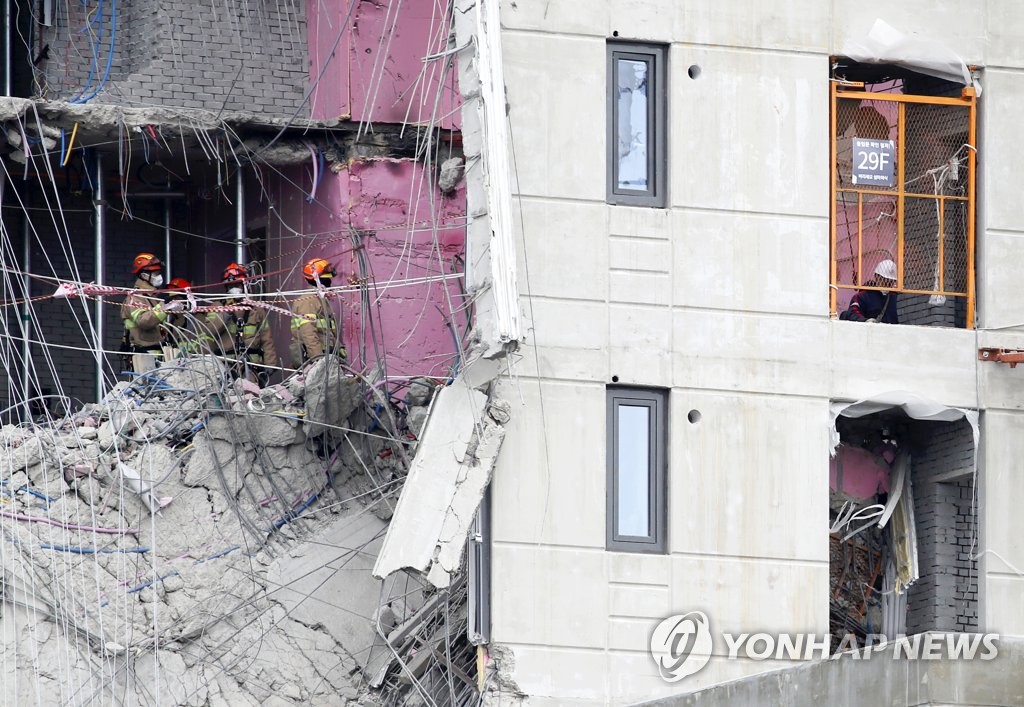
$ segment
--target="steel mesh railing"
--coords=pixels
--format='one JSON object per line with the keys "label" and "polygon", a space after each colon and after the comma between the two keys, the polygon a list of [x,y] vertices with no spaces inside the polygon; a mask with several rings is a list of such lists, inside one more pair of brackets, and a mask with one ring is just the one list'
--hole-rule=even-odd
{"label": "steel mesh railing", "polygon": [[832,312],[841,311],[857,289],[883,289],[874,279],[875,268],[884,260],[893,260],[898,271],[896,291],[906,296],[911,323],[954,324],[973,327],[974,277],[975,96],[970,88],[959,97],[905,95],[898,81],[883,85],[851,89],[832,84]]}

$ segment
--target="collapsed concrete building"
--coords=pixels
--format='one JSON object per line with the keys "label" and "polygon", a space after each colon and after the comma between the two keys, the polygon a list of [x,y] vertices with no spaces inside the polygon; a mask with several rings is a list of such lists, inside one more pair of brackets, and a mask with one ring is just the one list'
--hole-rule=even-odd
{"label": "collapsed concrete building", "polygon": [[[1022,224],[1013,199],[1011,139],[1021,68],[1021,17],[1001,4],[908,3],[883,20],[856,3],[646,3],[485,0],[180,3],[132,0],[42,4],[8,1],[0,258],[4,287],[0,508],[5,698],[16,703],[243,704],[625,704],[660,698],[667,704],[858,704],[863,702],[1020,704],[1021,551],[1014,507],[1024,313],[1012,293]],[[279,350],[288,349],[288,300],[303,289],[299,263],[311,254],[333,259],[342,277],[324,296],[337,308],[349,356],[290,366],[264,388],[233,376],[221,359],[193,355],[140,376],[121,373],[117,306],[128,292],[127,262],[147,249],[199,284],[186,316],[199,318],[221,301],[216,277],[228,261],[246,262],[255,274],[243,305],[272,313]],[[871,664],[730,653],[725,634],[813,634],[831,651],[866,647],[873,635],[1000,634],[1004,651],[973,671],[954,659],[922,669],[892,660],[891,642]],[[841,320],[860,292],[896,294],[899,325]],[[665,623],[700,613],[707,643],[655,645]],[[890,286],[872,278],[888,260],[897,275]]]}
{"label": "collapsed concrete building", "polygon": [[[0,101],[3,288],[0,485],[3,699],[18,703],[65,704],[472,703],[483,688],[484,658],[472,601],[480,563],[470,578],[465,544],[510,412],[483,378],[465,382],[484,339],[474,328],[490,297],[467,293],[466,192],[451,7],[446,3],[244,2],[213,5],[122,0],[44,5],[14,0],[5,5],[5,95]],[[127,265],[140,250],[158,254],[170,273],[194,282],[180,329],[195,332],[208,312],[231,309],[217,280],[227,262],[244,263],[250,272],[241,308],[267,311],[279,351],[289,351],[289,300],[303,290],[302,263],[313,255],[331,260],[339,280],[322,294],[340,320],[348,356],[290,362],[262,389],[216,356],[190,355],[135,375],[124,370],[118,307],[132,289]],[[434,573],[399,564],[374,576],[374,564],[405,484],[444,445],[459,517],[438,528],[447,551]],[[456,390],[471,396],[453,441],[444,422],[428,423],[430,408],[446,409]]]}

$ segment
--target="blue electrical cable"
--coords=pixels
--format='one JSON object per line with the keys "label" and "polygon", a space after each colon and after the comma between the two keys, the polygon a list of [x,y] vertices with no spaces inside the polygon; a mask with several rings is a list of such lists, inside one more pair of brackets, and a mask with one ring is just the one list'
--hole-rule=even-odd
{"label": "blue electrical cable", "polygon": [[[110,40],[108,52],[108,57],[105,69],[104,74],[98,86],[87,96],[83,97],[79,96],[68,103],[77,104],[84,103],[94,98],[105,85],[109,78],[114,55],[116,36],[116,22],[117,4],[116,0],[111,0],[111,9]],[[105,0],[99,0],[100,9],[97,14],[102,13],[102,5]],[[97,46],[100,34],[98,32],[97,37]],[[102,21],[99,28],[102,32]],[[88,84],[83,90],[83,92],[88,88]],[[98,58],[98,49],[96,54]]]}
{"label": "blue electrical cable", "polygon": [[42,544],[40,549],[45,549],[71,553],[76,554],[105,554],[128,553],[138,553],[140,554],[147,553],[151,550],[145,547],[133,548],[88,548],[46,544]]}
{"label": "blue electrical cable", "polygon": [[32,489],[26,486],[23,486],[17,489],[17,491],[22,491],[47,502],[47,505],[56,501],[57,499],[52,498],[43,493]]}
{"label": "blue electrical cable", "polygon": [[213,555],[209,557],[202,560],[197,560],[194,564],[201,564],[227,555],[236,550],[241,548],[238,546],[232,546]]}
{"label": "blue electrical cable", "polygon": [[170,577],[179,576],[178,571],[172,571],[171,573],[143,583],[135,586],[127,590],[125,594],[131,594],[136,593],[158,582],[161,582]]}
{"label": "blue electrical cable", "polygon": [[324,488],[309,497],[306,501],[296,508],[286,514],[272,525],[271,531],[277,530],[298,517],[301,513],[312,505],[319,497],[327,487],[326,485]]}
{"label": "blue electrical cable", "polygon": [[[102,13],[103,0],[98,0],[97,7],[97,11],[92,22],[88,23],[79,33],[83,33],[93,26],[98,19],[100,23],[92,49],[92,56],[90,68],[85,84],[75,97],[68,102],[77,103],[87,89],[88,90],[92,85],[98,65],[99,42],[102,31]],[[88,3],[83,0],[82,3],[83,7],[88,8]]]}

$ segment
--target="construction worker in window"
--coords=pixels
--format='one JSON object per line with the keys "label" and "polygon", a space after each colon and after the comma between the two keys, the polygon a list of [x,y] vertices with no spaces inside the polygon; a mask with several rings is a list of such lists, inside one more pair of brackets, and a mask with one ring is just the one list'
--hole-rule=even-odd
{"label": "construction worker in window", "polygon": [[331,305],[323,295],[323,288],[330,287],[335,271],[329,262],[322,258],[312,258],[303,267],[303,274],[307,284],[316,289],[295,299],[292,304],[291,339],[290,351],[292,358],[292,365],[297,367],[308,360],[326,354],[335,353],[343,358],[347,358],[347,352],[342,343],[340,330]]}
{"label": "construction worker in window", "polygon": [[873,278],[866,284],[871,287],[883,288],[879,290],[858,290],[854,295],[847,309],[840,314],[840,319],[854,321],[898,324],[897,299],[898,295],[893,290],[897,283],[897,270],[895,262],[886,258],[876,266]]}
{"label": "construction worker in window", "polygon": [[131,357],[131,370],[137,373],[143,373],[156,367],[163,357],[162,344],[163,334],[161,328],[168,315],[156,291],[164,285],[163,264],[153,253],[143,252],[134,257],[130,272],[135,276],[134,291],[126,299],[121,308],[121,317],[125,328],[124,347]]}
{"label": "construction worker in window", "polygon": [[[255,307],[245,310],[240,310],[234,314],[235,335],[234,350],[243,373],[247,378],[254,379],[263,387],[267,386],[271,374],[280,364],[273,339],[267,310]],[[248,273],[244,266],[232,262],[223,270],[222,281],[231,297],[227,300],[227,304],[235,304],[241,301],[245,291],[245,285]]]}
{"label": "construction worker in window", "polygon": [[[185,278],[175,277],[167,283],[165,294],[169,306],[165,307],[165,311],[177,310],[169,314],[163,326],[164,336],[163,348],[165,360],[171,360],[195,352],[197,344],[195,332],[190,325],[190,317],[178,307],[184,308],[185,302],[191,291],[192,283]],[[173,303],[180,303],[180,305],[174,306]]]}

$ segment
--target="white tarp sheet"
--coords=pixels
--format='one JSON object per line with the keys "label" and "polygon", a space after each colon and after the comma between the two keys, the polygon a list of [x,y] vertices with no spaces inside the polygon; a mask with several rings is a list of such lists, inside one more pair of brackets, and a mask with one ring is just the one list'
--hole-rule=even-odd
{"label": "white tarp sheet", "polygon": [[858,418],[891,409],[900,409],[910,418],[919,420],[952,422],[961,419],[966,419],[972,428],[974,447],[975,463],[980,436],[979,427],[979,416],[977,411],[946,406],[907,391],[891,391],[878,394],[853,403],[837,402],[830,405],[830,453],[834,456],[840,440],[836,425],[836,421],[839,416]]}
{"label": "white tarp sheet", "polygon": [[974,79],[966,63],[957,53],[938,42],[905,34],[878,18],[866,36],[858,39],[847,39],[842,51],[844,56],[862,63],[893,64],[927,75],[959,83],[965,86],[974,86],[980,97],[981,88]]}

